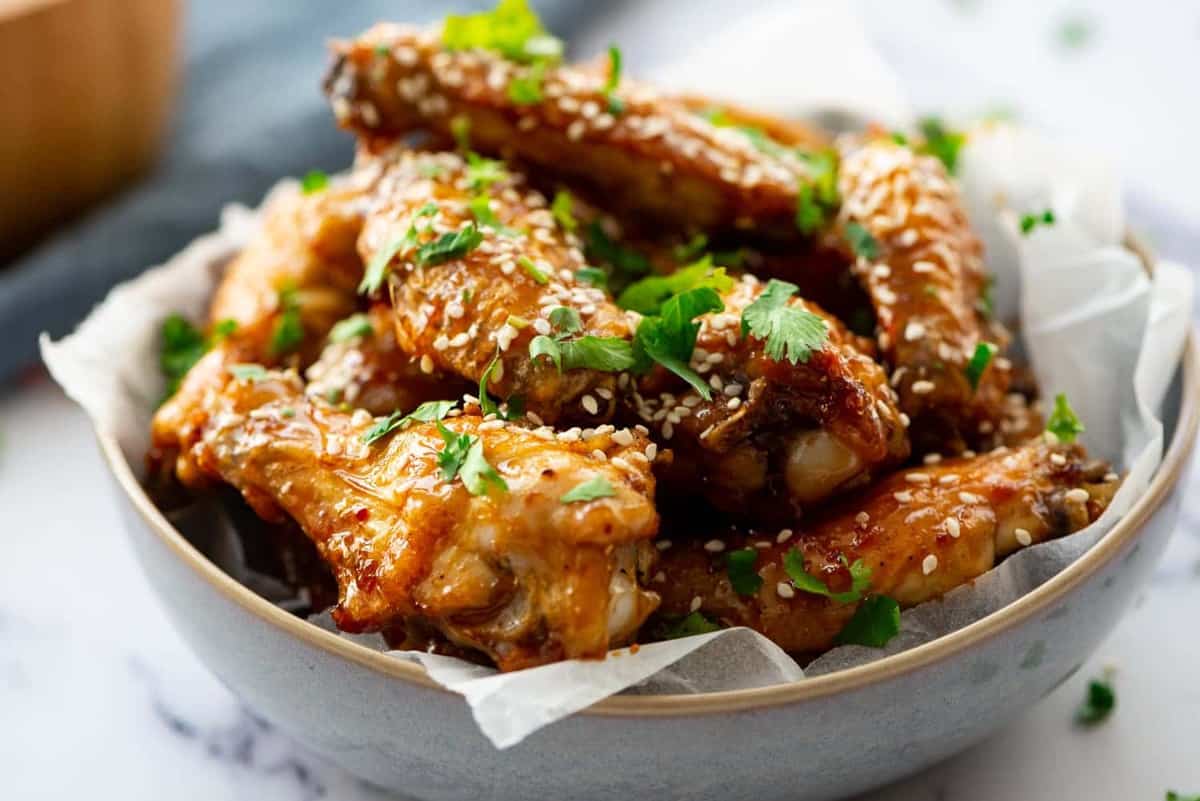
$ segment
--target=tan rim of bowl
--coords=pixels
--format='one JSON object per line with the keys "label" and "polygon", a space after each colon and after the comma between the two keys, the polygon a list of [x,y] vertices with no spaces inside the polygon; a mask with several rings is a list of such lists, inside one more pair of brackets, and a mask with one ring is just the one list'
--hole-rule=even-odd
{"label": "tan rim of bowl", "polygon": [[[1071,565],[1039,587],[1000,610],[941,638],[868,664],[801,681],[766,687],[695,695],[613,696],[579,713],[636,717],[687,715],[742,711],[766,706],[795,703],[853,689],[898,677],[959,653],[1020,624],[1057,602],[1102,568],[1137,538],[1144,524],[1162,504],[1182,476],[1194,446],[1200,418],[1200,354],[1195,330],[1189,334],[1182,361],[1183,379],[1180,415],[1172,442],[1148,488],[1106,537]],[[97,431],[101,451],[118,482],[144,520],[166,546],[224,596],[252,614],[315,647],[395,678],[452,694],[431,680],[420,666],[388,656],[325,631],[273,605],[234,580],[203,556],[170,524],[145,493],[113,437]]]}

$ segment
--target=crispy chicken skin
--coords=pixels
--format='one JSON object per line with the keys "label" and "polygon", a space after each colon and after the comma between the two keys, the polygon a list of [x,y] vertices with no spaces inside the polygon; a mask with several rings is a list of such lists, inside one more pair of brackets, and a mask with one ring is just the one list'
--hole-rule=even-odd
{"label": "crispy chicken skin", "polygon": [[[1120,481],[1103,463],[1088,462],[1081,445],[1050,445],[1040,438],[1017,448],[1000,448],[985,455],[902,471],[839,503],[800,529],[735,534],[713,541],[677,541],[661,552],[659,573],[650,585],[662,594],[665,615],[686,615],[699,599],[699,610],[727,625],[745,625],[758,630],[791,653],[827,650],[855,611],[857,603],[842,603],[794,588],[784,567],[785,554],[795,547],[803,557],[805,571],[837,593],[851,588],[848,566],[860,559],[871,570],[869,594],[891,597],[906,608],[940,596],[991,569],[997,560],[1024,546],[1072,533],[1094,521],[1108,504]],[[741,597],[732,589],[726,569],[726,551],[752,547],[758,554],[754,569],[763,582],[755,594]]]}
{"label": "crispy chicken skin", "polygon": [[376,416],[385,416],[395,411],[409,411],[426,401],[457,397],[473,389],[465,382],[437,371],[431,374],[421,369],[419,361],[401,349],[396,342],[394,314],[390,306],[381,303],[373,306],[367,313],[370,331],[344,341],[327,343],[317,360],[306,371],[306,394],[336,405],[344,404],[353,409],[363,409]]}
{"label": "crispy chicken skin", "polygon": [[469,120],[471,147],[484,154],[499,154],[535,165],[541,170],[589,186],[610,205],[632,216],[649,215],[661,222],[691,229],[755,228],[793,233],[797,181],[808,173],[808,164],[793,152],[764,152],[735,126],[716,127],[679,100],[662,96],[646,85],[623,79],[612,94],[624,107],[620,114],[610,113],[605,69],[566,65],[545,68],[541,101],[522,105],[511,100],[508,89],[512,79],[528,75],[530,68],[483,51],[448,51],[442,47],[439,30],[380,23],[355,40],[334,43],[335,62],[326,79],[326,91],[339,124],[365,137],[398,136],[413,130],[430,130],[448,138],[454,118]]}
{"label": "crispy chicken skin", "polygon": [[[500,357],[487,388],[502,398],[523,397],[526,408],[544,423],[574,422],[592,426],[612,418],[617,373],[581,368],[559,370],[548,359],[531,360],[528,347],[534,336],[551,333],[550,312],[565,305],[578,313],[583,327],[577,335],[629,339],[633,334],[628,316],[600,291],[575,279],[575,272],[586,265],[575,236],[559,227],[540,193],[526,188],[521,175],[507,169],[503,178],[472,191],[470,172],[464,160],[454,154],[409,153],[404,156],[383,181],[383,202],[370,214],[358,246],[367,263],[411,230],[422,232],[392,257],[390,282],[399,345],[429,369],[442,369],[477,384],[494,358]],[[473,249],[438,263],[419,264],[419,246],[476,224],[483,241]],[[505,230],[481,224],[469,203],[486,197],[490,212]]]}
{"label": "crispy chicken skin", "polygon": [[[1011,365],[1003,355],[1009,337],[999,325],[986,321],[978,308],[986,282],[981,244],[971,230],[956,189],[938,158],[920,154],[887,138],[841,139],[839,181],[842,205],[835,230],[827,240],[854,262],[852,270],[869,294],[877,317],[877,339],[881,356],[893,367],[892,383],[900,395],[900,406],[911,418],[915,448],[920,452],[935,450],[956,453],[980,443],[980,435],[991,434],[1002,417],[1003,402],[1010,378]],[[981,342],[991,342],[999,349],[973,390],[965,368]],[[878,245],[877,258],[854,257],[847,228],[860,224]]]}
{"label": "crispy chicken skin", "polygon": [[[306,398],[297,374],[275,372],[258,381],[233,380],[208,398],[203,433],[193,450],[199,467],[236,487],[260,516],[273,521],[289,515],[302,527],[333,571],[340,590],[334,619],[346,631],[376,630],[402,620],[422,621],[458,644],[484,651],[504,671],[565,659],[602,657],[610,646],[627,641],[657,604],[657,596],[639,588],[638,574],[654,551],[648,546],[658,527],[651,474],[645,459],[628,458],[646,442],[626,431],[629,444],[619,445],[613,431],[567,442],[498,421],[489,424],[472,415],[447,419],[445,429],[480,438],[484,456],[507,482],[507,490],[490,485],[486,494],[471,495],[461,478],[446,480],[438,464],[444,442],[435,423],[417,423],[371,446],[362,441],[373,420],[366,412],[347,414]],[[571,503],[559,500],[570,490],[600,475],[614,488],[612,496]]]}
{"label": "crispy chicken skin", "polygon": [[713,396],[710,401],[660,367],[640,381],[638,391],[629,396],[636,413],[663,446],[671,448],[677,456],[664,471],[664,481],[677,491],[701,492],[718,508],[761,520],[795,519],[804,507],[819,502],[835,492],[864,483],[880,471],[901,462],[909,455],[905,424],[882,368],[856,348],[853,338],[836,319],[794,295],[788,304],[820,315],[829,331],[824,346],[799,363],[768,357],[763,340],[741,331],[742,311],[763,293],[764,285],[746,274],[723,296],[725,310],[704,315],[690,366],[709,381]]}

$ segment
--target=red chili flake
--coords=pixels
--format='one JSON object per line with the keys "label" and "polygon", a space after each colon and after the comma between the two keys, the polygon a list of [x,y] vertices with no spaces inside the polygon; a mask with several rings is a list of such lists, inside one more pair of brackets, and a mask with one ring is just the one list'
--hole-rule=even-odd
{"label": "red chili flake", "polygon": [[355,516],[358,521],[363,522],[369,519],[370,515],[370,510],[366,507],[362,507],[355,512]]}

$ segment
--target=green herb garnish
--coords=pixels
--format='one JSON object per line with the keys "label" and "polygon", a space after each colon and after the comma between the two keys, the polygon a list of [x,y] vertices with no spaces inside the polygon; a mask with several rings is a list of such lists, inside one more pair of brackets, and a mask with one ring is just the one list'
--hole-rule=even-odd
{"label": "green herb garnish", "polygon": [[566,504],[577,502],[584,502],[606,497],[611,497],[615,495],[615,491],[610,482],[602,476],[598,475],[579,484],[560,497],[560,502]]}
{"label": "green herb garnish", "polygon": [[870,586],[871,570],[860,558],[852,564],[848,563],[844,555],[840,557],[841,562],[848,569],[851,579],[851,589],[843,592],[832,592],[822,580],[806,572],[803,555],[797,548],[793,547],[784,555],[784,569],[796,588],[807,593],[824,596],[839,604],[853,603],[862,599]]}
{"label": "green herb garnish", "polygon": [[482,243],[483,236],[473,223],[468,223],[465,227],[453,232],[446,233],[437,239],[421,246],[416,250],[415,261],[419,266],[430,266],[440,264],[464,256]]}
{"label": "green herb garnish", "polygon": [[508,98],[518,105],[531,105],[539,103],[544,99],[542,88],[546,62],[542,60],[537,60],[529,67],[526,74],[513,78],[508,87]]}
{"label": "green herb garnish", "polygon": [[590,261],[612,267],[614,283],[622,283],[632,278],[646,274],[650,269],[650,263],[645,256],[631,249],[622,246],[610,238],[598,221],[594,221],[588,226],[585,251]]}
{"label": "green herb garnish", "polygon": [[686,381],[706,400],[712,400],[711,386],[689,365],[700,326],[693,320],[704,313],[723,311],[724,304],[717,292],[710,287],[697,287],[673,296],[662,304],[660,317],[645,317],[640,323],[634,338],[634,354],[639,369],[647,369],[656,362]]}
{"label": "green herb garnish", "polygon": [[856,221],[849,221],[845,227],[845,233],[847,240],[856,256],[871,261],[879,258],[879,248],[878,243],[865,227]]}
{"label": "green herb garnish", "polygon": [[608,49],[609,61],[609,69],[603,92],[606,98],[609,111],[614,115],[620,115],[624,110],[624,102],[614,94],[619,83],[622,69],[622,58],[620,49],[615,45],[610,45]]}
{"label": "green herb garnish", "polygon": [[1107,719],[1115,709],[1116,703],[1116,697],[1114,689],[1108,681],[1100,680],[1091,680],[1088,685],[1085,698],[1077,710],[1075,716],[1076,723],[1083,726],[1095,726]]}
{"label": "green herb garnish", "polygon": [[577,310],[559,306],[550,313],[550,321],[555,330],[553,335],[539,335],[530,342],[529,350],[531,361],[543,356],[550,358],[559,371],[581,368],[610,372],[617,372],[632,368],[635,363],[633,347],[629,341],[616,337],[598,337],[590,335],[576,338],[571,337],[582,329],[582,323]]}
{"label": "green herb garnish", "polygon": [[569,232],[575,231],[578,224],[573,215],[573,198],[567,190],[560,189],[556,193],[550,207],[552,215],[562,228]]}
{"label": "green herb garnish", "polygon": [[1057,221],[1054,213],[1051,209],[1047,209],[1039,214],[1029,213],[1023,214],[1020,219],[1020,229],[1023,235],[1027,235],[1036,227],[1039,225],[1047,226],[1052,225]]}
{"label": "green herb garnish", "polygon": [[589,266],[585,266],[576,271],[575,276],[578,280],[597,288],[603,289],[607,288],[607,274],[601,269]]}
{"label": "green herb garnish", "polygon": [[421,404],[408,414],[397,411],[380,421],[365,433],[362,438],[363,443],[370,445],[394,431],[401,429],[415,422],[432,422],[442,420],[450,410],[456,406],[456,401],[442,400],[444,401],[429,401]]}
{"label": "green herb garnish", "polygon": [[374,330],[369,317],[363,313],[356,313],[338,322],[331,328],[328,338],[332,343],[342,343],[357,338],[371,335]]}
{"label": "green herb garnish", "polygon": [[995,344],[988,342],[979,342],[976,347],[971,357],[967,363],[964,371],[973,391],[977,389],[984,372],[998,350]]}
{"label": "green herb garnish", "polygon": [[489,227],[506,236],[515,236],[521,233],[503,224],[491,209],[489,196],[485,194],[480,194],[473,197],[469,202],[470,211],[480,225]]}
{"label": "green herb garnish", "polygon": [[985,279],[984,285],[978,298],[975,305],[977,311],[987,319],[991,319],[994,315],[994,300],[995,276],[988,274]]}
{"label": "green herb garnish", "polygon": [[801,153],[809,168],[809,176],[800,179],[797,189],[797,202],[795,214],[795,225],[804,235],[811,235],[823,228],[836,212],[840,202],[837,186],[837,157],[833,151],[819,151],[812,153]]}
{"label": "green herb garnish", "polygon": [[882,649],[900,630],[900,609],[897,601],[885,596],[871,596],[862,601],[857,608],[853,616],[836,638],[836,643],[860,645]]}
{"label": "green herb garnish", "polygon": [[1069,404],[1065,394],[1059,392],[1055,397],[1054,407],[1047,421],[1046,430],[1050,432],[1061,442],[1070,444],[1074,442],[1078,434],[1084,433],[1086,429],[1079,418]]}
{"label": "green herb garnish", "polygon": [[698,287],[707,286],[723,293],[733,288],[733,280],[726,275],[724,268],[718,267],[714,268],[711,256],[707,255],[698,261],[665,276],[655,275],[644,278],[626,287],[617,299],[617,304],[622,308],[634,310],[644,315],[658,314],[663,303],[673,295]]}
{"label": "green herb garnish", "polygon": [[301,189],[303,194],[308,195],[322,190],[326,188],[329,181],[329,177],[325,172],[318,170],[310,170],[301,180]]}
{"label": "green herb garnish", "polygon": [[966,141],[966,134],[948,129],[941,120],[935,117],[927,117],[920,121],[919,127],[924,139],[917,149],[921,152],[934,156],[941,160],[950,174],[956,174],[960,152]]}
{"label": "green herb garnish", "polygon": [[739,596],[751,596],[757,593],[763,582],[763,578],[754,570],[758,554],[757,548],[750,547],[729,552],[726,557],[727,573],[732,587]]}
{"label": "green herb garnish", "polygon": [[549,277],[547,273],[539,268],[528,256],[519,256],[516,263],[521,267],[523,271],[531,277],[534,281],[540,285],[545,285],[549,283]]}
{"label": "green herb garnish", "polygon": [[669,640],[695,635],[711,633],[720,630],[720,626],[697,611],[693,612],[672,624],[663,634],[663,638]]}
{"label": "green herb garnish", "polygon": [[300,311],[296,288],[289,286],[279,291],[278,297],[281,313],[274,326],[269,347],[271,355],[276,356],[288,353],[296,349],[303,341],[305,333]]}
{"label": "green herb garnish", "polygon": [[695,233],[687,243],[676,245],[673,249],[672,254],[675,261],[679,263],[689,263],[694,261],[701,257],[708,245],[708,238],[706,234],[702,233]]}
{"label": "green herb garnish", "polygon": [[243,363],[229,365],[227,369],[230,374],[240,381],[244,381],[257,382],[266,379],[268,375],[266,368],[259,364]]}
{"label": "green herb garnish", "polygon": [[447,16],[442,25],[442,44],[449,50],[483,49],[497,52],[509,59],[526,63],[539,60],[560,58],[563,50],[562,42],[546,31],[537,15],[524,0],[500,0],[493,10],[471,14]]}
{"label": "green herb garnish", "polygon": [[172,314],[163,321],[161,332],[160,368],[166,380],[166,388],[165,397],[169,397],[177,392],[180,384],[187,373],[205,354],[209,350],[210,344],[203,334],[185,318],[178,314]]}
{"label": "green herb garnish", "polygon": [[763,340],[768,357],[778,362],[785,358],[792,364],[807,362],[812,353],[824,347],[828,337],[828,327],[824,319],[814,313],[789,304],[789,299],[799,290],[796,285],[773,278],[760,296],[742,312],[742,332]]}
{"label": "green herb garnish", "polygon": [[473,495],[483,495],[487,493],[489,484],[507,492],[507,484],[501,475],[485,459],[481,438],[464,434],[457,434],[438,422],[438,430],[445,444],[443,448],[438,454],[438,462],[445,480],[450,481],[459,476],[469,492]]}
{"label": "green herb garnish", "polygon": [[494,184],[504,180],[509,176],[503,161],[486,158],[472,152],[468,152],[466,174],[467,182],[470,189],[477,192],[485,190]]}

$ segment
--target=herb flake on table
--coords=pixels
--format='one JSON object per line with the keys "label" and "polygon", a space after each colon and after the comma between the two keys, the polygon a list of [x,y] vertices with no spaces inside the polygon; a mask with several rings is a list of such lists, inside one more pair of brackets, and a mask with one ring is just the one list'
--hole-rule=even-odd
{"label": "herb flake on table", "polygon": [[1107,680],[1101,679],[1096,679],[1089,682],[1084,699],[1076,711],[1075,716],[1076,723],[1082,726],[1089,727],[1095,726],[1105,721],[1114,711],[1116,704],[1116,695],[1111,683]]}
{"label": "herb flake on table", "polygon": [[1048,226],[1052,225],[1057,221],[1054,213],[1052,209],[1047,209],[1040,213],[1026,213],[1022,215],[1019,222],[1020,230],[1023,235],[1029,235],[1037,226]]}

